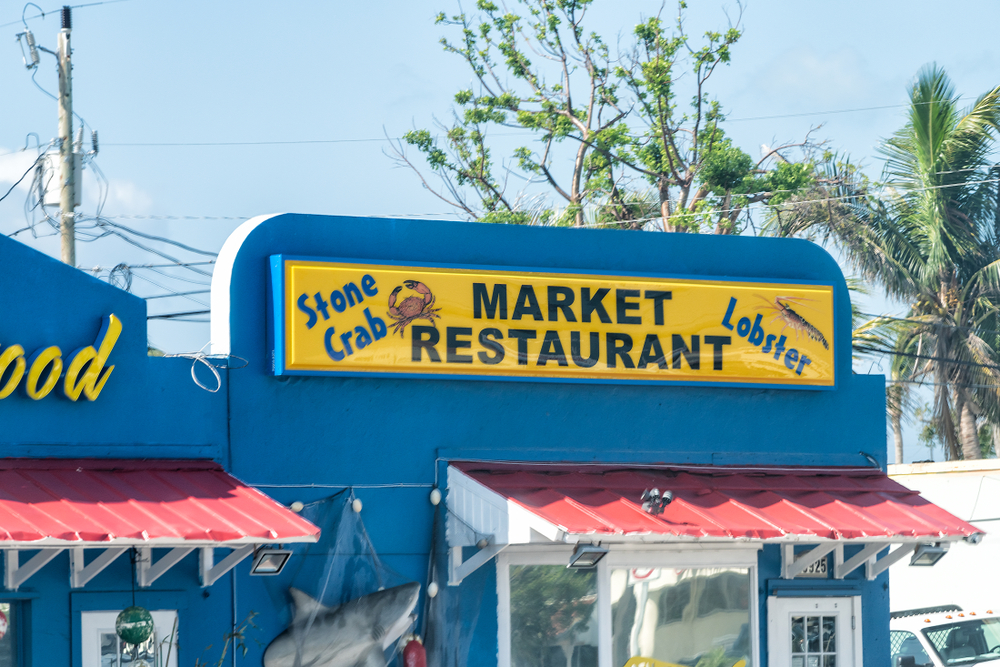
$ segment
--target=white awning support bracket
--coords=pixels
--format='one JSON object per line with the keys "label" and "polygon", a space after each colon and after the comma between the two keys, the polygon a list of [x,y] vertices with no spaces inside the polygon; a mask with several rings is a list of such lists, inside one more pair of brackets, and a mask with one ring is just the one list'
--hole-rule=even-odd
{"label": "white awning support bracket", "polygon": [[152,560],[152,549],[148,547],[140,547],[137,572],[138,583],[139,587],[148,587],[186,556],[193,551],[196,547],[177,547],[172,549],[154,564]]}
{"label": "white awning support bracket", "polygon": [[201,547],[200,552],[200,564],[201,586],[208,587],[243,560],[253,554],[255,546],[250,545],[233,549],[230,554],[217,564],[214,564],[214,547]]}
{"label": "white awning support bracket", "polygon": [[[836,579],[843,579],[852,571],[874,559],[880,551],[884,550],[890,545],[883,543],[873,543],[864,545],[863,549],[845,562],[840,563],[835,566],[834,575]],[[841,556],[839,560],[843,559],[842,547],[841,550]]]}
{"label": "white awning support bracket", "polygon": [[868,580],[873,580],[887,569],[893,564],[912,553],[917,547],[918,543],[909,543],[900,545],[886,555],[876,561],[872,560],[868,561],[866,565],[866,576]]}
{"label": "white awning support bracket", "polygon": [[814,563],[825,557],[839,546],[836,542],[819,544],[806,552],[795,554],[793,544],[782,544],[782,570],[784,579],[791,579],[800,574]]}
{"label": "white awning support bracket", "polygon": [[471,574],[505,549],[508,545],[487,544],[467,560],[463,562],[462,546],[450,547],[448,586],[458,586],[462,580]]}
{"label": "white awning support bracket", "polygon": [[4,584],[9,591],[15,591],[46,564],[60,554],[65,549],[41,549],[23,566],[19,565],[19,554],[17,549],[5,549],[5,557]]}
{"label": "white awning support bracket", "polygon": [[71,547],[70,552],[70,579],[72,588],[82,588],[98,574],[106,568],[115,560],[129,549],[128,547],[113,547],[105,549],[88,564],[85,564],[85,549],[81,547]]}

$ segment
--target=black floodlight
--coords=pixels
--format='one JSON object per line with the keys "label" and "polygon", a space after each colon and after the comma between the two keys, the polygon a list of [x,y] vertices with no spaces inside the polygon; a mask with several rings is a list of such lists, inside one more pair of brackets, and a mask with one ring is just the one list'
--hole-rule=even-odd
{"label": "black floodlight", "polygon": [[608,553],[608,549],[597,545],[580,543],[575,548],[567,567],[574,569],[587,569],[595,567],[600,560]]}
{"label": "black floodlight", "polygon": [[258,576],[267,576],[278,575],[283,569],[292,553],[289,549],[261,548],[256,551],[252,562],[250,574]]}
{"label": "black floodlight", "polygon": [[932,566],[938,562],[947,552],[948,548],[946,543],[936,543],[932,544],[920,544],[915,551],[910,562],[910,566]]}

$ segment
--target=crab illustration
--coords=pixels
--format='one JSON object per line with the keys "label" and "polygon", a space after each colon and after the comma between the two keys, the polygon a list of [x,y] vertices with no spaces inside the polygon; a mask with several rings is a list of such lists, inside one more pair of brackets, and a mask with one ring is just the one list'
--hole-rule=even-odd
{"label": "crab illustration", "polygon": [[441,308],[433,308],[435,298],[428,287],[421,282],[413,280],[404,280],[403,285],[417,294],[408,296],[397,304],[397,298],[403,287],[398,285],[390,294],[388,300],[388,314],[394,321],[392,334],[398,332],[402,338],[406,326],[417,319],[424,319],[429,321],[436,327],[433,319],[441,317],[437,313]]}

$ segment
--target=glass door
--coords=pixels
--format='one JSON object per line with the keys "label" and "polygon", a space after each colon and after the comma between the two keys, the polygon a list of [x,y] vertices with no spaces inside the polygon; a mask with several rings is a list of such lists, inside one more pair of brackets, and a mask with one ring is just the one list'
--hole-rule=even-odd
{"label": "glass door", "polygon": [[151,611],[155,627],[154,634],[147,641],[135,646],[123,644],[117,635],[115,629],[115,622],[120,611],[98,611],[81,613],[81,643],[82,667],[177,667],[178,662],[177,655],[178,636],[177,631],[178,617],[176,611]]}
{"label": "glass door", "polygon": [[860,597],[836,598],[784,598],[770,597],[768,601],[768,639],[769,667],[852,667],[861,660]]}
{"label": "glass door", "polygon": [[696,665],[702,667],[753,667],[750,569],[744,567],[692,568],[610,567],[610,597],[612,628],[612,667],[644,667],[664,665]]}

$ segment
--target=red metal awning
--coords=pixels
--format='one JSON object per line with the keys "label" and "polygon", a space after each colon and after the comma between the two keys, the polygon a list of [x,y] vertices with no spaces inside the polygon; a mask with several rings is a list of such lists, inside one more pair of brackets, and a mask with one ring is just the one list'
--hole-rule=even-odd
{"label": "red metal awning", "polygon": [[[482,533],[496,534],[508,544],[527,542],[528,529],[561,541],[579,541],[575,536],[592,536],[599,540],[680,541],[742,540],[783,542],[816,542],[830,540],[861,542],[907,542],[952,541],[983,533],[979,529],[938,507],[888,477],[879,469],[828,467],[663,466],[452,462],[452,470],[460,473],[449,479],[449,506],[465,524]],[[655,488],[673,493],[673,500],[658,516],[642,510],[642,491]]]}
{"label": "red metal awning", "polygon": [[229,475],[216,462],[188,460],[0,459],[0,547],[171,546],[209,546],[232,547],[276,543],[315,542],[320,532],[317,527],[265,495]]}

